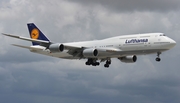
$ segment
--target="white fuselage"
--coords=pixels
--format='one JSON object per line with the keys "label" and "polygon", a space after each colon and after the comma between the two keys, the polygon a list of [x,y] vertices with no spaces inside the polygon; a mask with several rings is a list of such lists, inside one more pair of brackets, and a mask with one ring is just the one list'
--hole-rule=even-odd
{"label": "white fuselage", "polygon": [[[72,46],[79,47],[93,48],[101,51],[105,51],[106,53],[103,54],[103,53],[97,57],[98,59],[109,58],[115,58],[132,55],[141,55],[153,53],[162,52],[170,49],[175,46],[176,42],[170,38],[166,36],[162,33],[149,33],[145,34],[141,34],[127,35],[114,37],[101,40],[87,41],[79,42],[63,43],[64,45],[68,45]],[[42,46],[43,47],[39,46],[36,48],[41,48],[41,50],[30,50],[33,52],[51,56],[60,58],[73,59],[80,59],[80,58],[69,54],[67,50],[65,50],[62,52],[51,53],[50,50],[49,50]],[[33,46],[31,47],[35,47],[37,46]]]}
{"label": "white fuselage", "polygon": [[162,33],[152,33],[138,34],[130,35],[118,36],[104,39],[100,40],[88,41],[77,42],[63,43],[54,43],[49,40],[37,27],[34,23],[28,23],[27,25],[29,30],[30,38],[15,35],[2,33],[3,35],[15,38],[32,42],[32,46],[27,46],[15,44],[12,45],[23,48],[28,49],[32,52],[50,56],[59,58],[70,59],[86,59],[88,60],[84,63],[87,65],[98,66],[101,62],[105,62],[104,67],[108,68],[111,63],[111,58],[118,58],[121,62],[128,63],[135,63],[137,59],[137,55],[142,55],[146,54],[157,53],[157,58],[155,59],[157,62],[161,61],[160,55],[162,52],[170,49],[176,45],[176,42]]}

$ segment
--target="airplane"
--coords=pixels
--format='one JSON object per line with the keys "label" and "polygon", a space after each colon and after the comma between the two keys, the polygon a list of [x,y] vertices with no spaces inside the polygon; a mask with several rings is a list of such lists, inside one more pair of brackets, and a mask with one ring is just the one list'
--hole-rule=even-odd
{"label": "airplane", "polygon": [[27,26],[29,31],[30,37],[30,38],[8,34],[2,33],[3,35],[11,37],[28,41],[32,42],[32,46],[28,46],[13,44],[12,45],[19,47],[28,49],[32,52],[41,54],[54,57],[66,59],[88,59],[85,63],[86,65],[99,66],[101,62],[105,62],[104,67],[108,68],[111,63],[111,58],[116,58],[125,63],[135,63],[137,60],[137,55],[143,55],[155,53],[157,54],[157,58],[155,59],[157,62],[161,61],[160,54],[163,52],[168,50],[172,48],[176,45],[176,42],[172,39],[168,37],[163,33],[153,33],[137,34],[127,35],[112,37],[100,40],[86,41],[77,42],[63,43],[55,43],[49,40],[38,28],[34,23],[28,23]]}

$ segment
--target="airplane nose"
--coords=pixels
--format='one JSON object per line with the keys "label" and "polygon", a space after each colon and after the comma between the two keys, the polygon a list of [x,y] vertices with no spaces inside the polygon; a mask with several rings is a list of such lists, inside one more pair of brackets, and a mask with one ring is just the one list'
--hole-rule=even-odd
{"label": "airplane nose", "polygon": [[176,41],[172,40],[174,39],[169,38],[169,43],[170,41],[171,48],[175,46],[176,45]]}
{"label": "airplane nose", "polygon": [[172,40],[171,41],[170,43],[175,46],[176,45],[176,41]]}

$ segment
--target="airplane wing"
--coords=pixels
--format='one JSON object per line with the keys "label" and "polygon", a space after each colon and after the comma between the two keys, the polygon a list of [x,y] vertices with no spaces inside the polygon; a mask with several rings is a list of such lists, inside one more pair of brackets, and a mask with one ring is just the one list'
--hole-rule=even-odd
{"label": "airplane wing", "polygon": [[65,50],[69,50],[68,51],[67,53],[74,56],[75,57],[82,57],[82,51],[85,50],[83,49],[87,47],[77,46],[66,45],[65,43],[64,48]]}
{"label": "airplane wing", "polygon": [[[55,43],[53,43],[49,41],[42,40],[36,39],[26,38],[28,37],[17,36],[15,35],[2,33],[3,35],[15,38],[24,40],[38,43],[41,44],[39,45],[44,47],[30,46],[25,46],[14,44],[11,45],[15,46],[28,49],[31,50],[41,50],[45,49],[42,47],[49,48],[49,46],[53,45]],[[63,45],[63,49],[68,51],[67,52],[67,53],[75,57],[81,57],[79,58],[83,57],[82,53],[85,49],[89,49],[88,47],[78,46],[74,46],[67,44],[61,44]],[[99,52],[106,53],[114,53],[120,51],[119,49],[113,48],[103,48],[105,49],[100,48],[96,48]],[[58,46],[57,48],[59,48]]]}
{"label": "airplane wing", "polygon": [[[25,37],[15,35],[2,33],[2,35],[3,35],[19,39],[29,41],[38,43],[42,46],[49,47],[49,45],[54,44],[52,42],[43,40],[35,39],[33,39]],[[64,45],[64,49],[69,51],[66,53],[69,53],[71,55],[76,56],[80,56],[80,54],[83,49],[83,47],[79,46]],[[33,50],[36,49],[41,50],[41,48],[35,48],[32,46],[25,46],[14,44],[11,45],[19,47],[29,49],[31,50],[32,48]]]}

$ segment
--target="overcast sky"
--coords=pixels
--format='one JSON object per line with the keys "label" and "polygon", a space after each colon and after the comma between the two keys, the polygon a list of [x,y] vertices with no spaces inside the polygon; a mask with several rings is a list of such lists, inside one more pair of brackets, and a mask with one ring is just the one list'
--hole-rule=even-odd
{"label": "overcast sky", "polygon": [[34,22],[43,32],[51,40],[55,42],[62,42],[79,41],[101,39],[114,36],[138,33],[161,32],[165,33],[169,37],[175,40],[178,44],[172,49],[161,54],[162,61],[159,63],[155,62],[156,54],[139,56],[137,62],[132,64],[126,64],[121,62],[117,59],[112,59],[112,63],[108,69],[104,68],[102,63],[99,67],[85,66],[85,60],[66,60],[54,58],[32,53],[25,49],[14,47],[10,44],[16,44],[31,45],[30,42],[14,39],[0,35],[0,103],[82,103],[180,103],[180,69],[179,65],[180,61],[180,0],[0,0],[0,33],[9,33],[29,37],[26,23]]}

